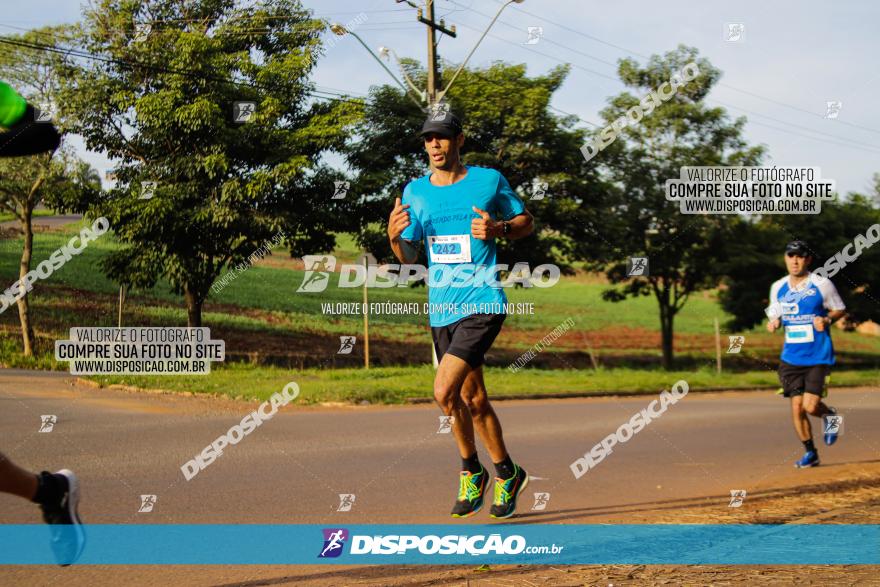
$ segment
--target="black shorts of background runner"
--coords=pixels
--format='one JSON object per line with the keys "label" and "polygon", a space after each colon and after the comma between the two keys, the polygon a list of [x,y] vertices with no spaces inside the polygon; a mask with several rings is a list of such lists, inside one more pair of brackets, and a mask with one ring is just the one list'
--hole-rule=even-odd
{"label": "black shorts of background runner", "polygon": [[485,356],[501,329],[503,323],[506,318],[506,314],[474,314],[446,326],[431,328],[438,361],[447,353],[462,359],[475,369],[483,364]]}
{"label": "black shorts of background runner", "polygon": [[824,397],[826,379],[830,373],[830,365],[823,364],[808,366],[793,365],[785,362],[781,362],[778,371],[779,379],[783,387],[784,397],[790,397],[798,395],[803,395],[806,391]]}

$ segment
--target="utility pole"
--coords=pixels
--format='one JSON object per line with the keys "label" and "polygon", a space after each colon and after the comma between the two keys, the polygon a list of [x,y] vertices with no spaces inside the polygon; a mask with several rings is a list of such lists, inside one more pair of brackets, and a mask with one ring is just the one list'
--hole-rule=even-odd
{"label": "utility pole", "polygon": [[[408,83],[419,98],[412,96],[407,89],[370,49],[362,39],[351,30],[338,23],[331,24],[330,28],[333,33],[340,36],[351,34],[369,52],[401,87],[408,96],[421,107],[420,100],[427,99],[427,105],[429,110],[433,109],[443,98],[500,15],[507,6],[514,3],[519,4],[525,0],[508,0],[500,8],[484,32],[465,59],[460,65],[445,88],[440,88],[441,83],[436,48],[436,31],[454,38],[457,37],[455,25],[447,28],[443,19],[435,23],[434,0],[425,0],[427,12],[427,18],[425,18],[423,9],[411,0],[396,0],[397,3],[405,3],[412,7],[417,9],[417,20],[426,25],[428,36],[427,91],[423,94],[412,84],[407,75],[405,70],[401,67],[402,72]],[[379,48],[380,54],[387,57],[392,50],[384,46]]]}
{"label": "utility pole", "polygon": [[435,15],[433,4],[434,0],[426,0],[427,18],[423,17],[423,11],[419,7],[417,19],[427,26],[428,59],[427,62],[427,99],[429,108],[433,106],[437,101],[438,88],[441,84],[436,48],[436,31],[450,36],[454,38],[457,37],[454,24],[450,29],[445,28],[445,23],[442,19],[439,24],[434,21]]}

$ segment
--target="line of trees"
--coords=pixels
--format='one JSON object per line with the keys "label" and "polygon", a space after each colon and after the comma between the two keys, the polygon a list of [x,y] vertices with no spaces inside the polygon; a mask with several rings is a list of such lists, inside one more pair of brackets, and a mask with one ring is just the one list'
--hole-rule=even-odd
{"label": "line of trees", "polygon": [[[216,278],[281,230],[291,256],[331,251],[338,231],[356,233],[359,244],[381,260],[391,258],[381,223],[404,184],[427,169],[416,133],[425,115],[397,86],[371,87],[368,100],[316,98],[310,78],[328,23],[314,18],[297,0],[261,0],[242,7],[229,0],[186,2],[152,0],[136,3],[99,0],[76,26],[30,32],[0,62],[0,74],[11,83],[10,64],[31,73],[47,67],[63,131],[82,135],[88,148],[115,160],[116,188],[94,190],[94,173],[68,153],[6,163],[1,177],[20,177],[13,188],[0,181],[0,198],[28,218],[27,184],[43,176],[46,203],[107,217],[122,247],[107,258],[100,269],[121,285],[151,288],[163,277],[185,301],[190,327],[202,324],[202,307]],[[582,128],[575,117],[554,115],[550,100],[569,74],[567,66],[529,77],[524,66],[498,62],[487,68],[465,69],[446,99],[465,122],[465,163],[498,168],[527,201],[541,230],[525,240],[500,243],[500,262],[555,263],[569,273],[578,264],[605,274],[611,284],[603,296],[612,301],[651,294],[658,302],[664,366],[672,368],[674,320],[693,293],[722,285],[721,303],[734,317],[729,328],[746,329],[762,319],[769,284],[782,273],[781,246],[795,237],[822,244],[821,260],[879,219],[880,177],[874,193],[824,205],[821,216],[684,216],[664,198],[664,179],[678,177],[681,166],[760,165],[767,148],[748,144],[743,137],[745,118],[732,119],[723,108],[709,107],[704,100],[722,74],[694,49],[682,46],[641,64],[628,58],[619,62],[618,75],[629,91],[610,97],[600,117],[609,125],[690,62],[699,65],[699,74],[588,162],[579,149],[599,134]],[[842,272],[836,282],[851,309],[853,324],[875,316],[876,250]],[[651,272],[644,278],[627,277],[626,261],[631,257],[648,257]],[[417,61],[403,62],[411,78],[423,84],[427,73]],[[332,199],[335,180],[351,181],[344,199]],[[142,182],[157,182],[152,199],[139,199]],[[330,153],[345,157],[345,173],[326,163]],[[531,201],[533,184],[547,183],[545,198]],[[243,119],[238,102],[255,104],[253,112]],[[75,49],[58,54],[45,47]]]}

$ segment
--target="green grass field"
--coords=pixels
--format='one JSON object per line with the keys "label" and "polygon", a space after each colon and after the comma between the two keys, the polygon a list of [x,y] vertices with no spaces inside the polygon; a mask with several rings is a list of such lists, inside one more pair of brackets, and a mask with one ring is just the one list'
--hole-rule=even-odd
{"label": "green grass field", "polygon": [[[569,317],[590,330],[612,321],[617,326],[656,330],[658,321],[655,300],[648,296],[614,304],[603,301],[600,297],[605,285],[579,283],[573,279],[564,278],[554,288],[509,289],[507,293],[510,303],[535,303],[537,312],[530,316],[510,316],[506,326],[532,330],[551,329]],[[346,289],[330,287],[322,294],[297,294],[296,290],[302,281],[304,272],[298,269],[255,266],[236,278],[217,295],[212,294],[207,305],[218,303],[305,316],[321,315],[321,304],[331,302],[362,302],[361,288]],[[50,284],[67,286],[88,291],[116,295],[119,287],[96,269],[101,259],[118,245],[108,233],[92,243],[81,253],[52,275]],[[713,299],[694,296],[676,320],[676,330],[681,333],[705,332],[706,316],[725,318]],[[370,289],[370,302],[425,302],[426,288],[405,288]],[[34,266],[68,241],[74,231],[72,227],[64,232],[40,233],[34,238]],[[0,276],[9,284],[16,279],[21,239],[8,240],[0,255]],[[168,283],[160,283],[149,291],[135,290],[128,293],[132,297],[143,296],[183,307],[183,298],[169,292]],[[378,324],[424,324],[425,316],[377,316],[372,319]],[[342,234],[339,250],[335,251],[341,259],[355,257],[352,238]],[[360,325],[362,316],[338,319]],[[276,251],[275,256],[286,256],[285,251]]]}
{"label": "green grass field", "polygon": [[[33,217],[36,218],[57,215],[54,211],[46,209],[41,208],[33,211]],[[14,215],[8,212],[0,213],[0,222],[12,221],[17,219]]]}
{"label": "green grass field", "polygon": [[[264,399],[292,379],[301,383],[303,402],[340,401],[400,402],[410,398],[431,396],[430,341],[425,315],[371,316],[371,355],[376,368],[361,370],[362,355],[335,357],[339,336],[355,334],[361,339],[363,316],[324,316],[321,305],[330,302],[362,302],[363,290],[329,287],[321,294],[296,293],[304,272],[281,250],[238,276],[204,305],[203,324],[212,328],[213,337],[226,340],[228,357],[258,354],[272,359],[214,365],[210,376],[100,377],[99,382]],[[715,374],[713,319],[727,320],[712,291],[694,294],[676,320],[676,352],[683,370],[669,373],[659,369],[659,332],[656,302],[652,296],[612,303],[600,299],[607,286],[583,275],[562,279],[556,287],[507,290],[511,303],[534,303],[535,315],[511,315],[492,351],[493,367],[487,368],[487,379],[493,394],[516,395],[539,393],[607,393],[654,392],[684,378],[695,388],[776,386],[775,364],[782,338],[757,329],[744,333],[747,342],[741,355],[725,355],[725,373]],[[38,355],[31,360],[21,357],[17,310],[10,308],[0,316],[0,360],[5,366],[67,370],[67,363],[56,363],[52,356],[54,339],[66,338],[70,326],[115,326],[117,286],[97,269],[102,258],[119,245],[106,233],[46,280],[37,282],[30,297],[38,339]],[[880,374],[880,338],[835,330],[834,335],[842,366],[834,375],[835,385],[874,384]],[[129,291],[124,312],[124,325],[184,326],[187,320],[182,298],[170,292],[167,282],[150,289]],[[573,320],[575,326],[516,375],[504,367],[567,318]],[[37,233],[33,267],[63,245],[80,226],[72,225],[60,231]],[[0,276],[8,286],[16,279],[21,242],[11,238],[0,247]],[[369,289],[369,301],[426,302],[425,288]],[[350,235],[340,235],[335,253],[339,263],[352,261],[359,253]],[[605,367],[593,371],[585,349],[589,344]],[[303,369],[274,366],[287,355],[292,366],[298,356]]]}

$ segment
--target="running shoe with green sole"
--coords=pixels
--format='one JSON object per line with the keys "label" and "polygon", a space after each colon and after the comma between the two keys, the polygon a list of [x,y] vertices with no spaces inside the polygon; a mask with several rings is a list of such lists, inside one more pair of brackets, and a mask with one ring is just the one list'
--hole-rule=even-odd
{"label": "running shoe with green sole", "polygon": [[483,498],[488,480],[488,476],[484,468],[481,467],[481,471],[477,473],[471,473],[467,471],[461,471],[460,476],[460,486],[458,498],[451,513],[452,517],[461,518],[469,517],[475,514],[482,508],[483,502]]}
{"label": "running shoe with green sole", "polygon": [[529,479],[527,472],[517,465],[514,465],[515,469],[515,474],[510,478],[505,480],[495,477],[494,496],[494,502],[490,510],[490,517],[498,519],[510,518],[515,512],[517,499],[519,495],[528,485]]}

